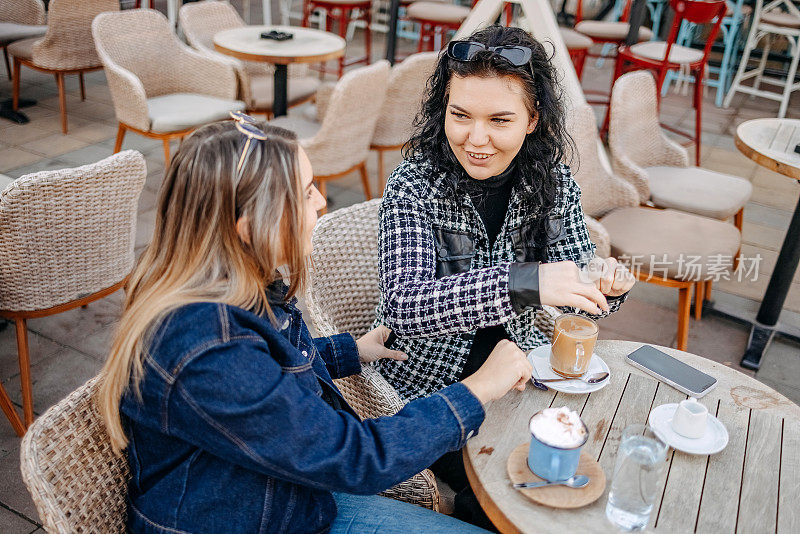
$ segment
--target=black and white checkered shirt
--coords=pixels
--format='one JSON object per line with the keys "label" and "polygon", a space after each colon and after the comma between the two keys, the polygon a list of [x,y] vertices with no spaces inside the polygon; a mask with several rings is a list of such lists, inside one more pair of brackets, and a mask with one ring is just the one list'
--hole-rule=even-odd
{"label": "black and white checkered shirt", "polygon": [[[405,160],[389,177],[380,210],[380,296],[376,324],[386,324],[398,337],[392,348],[407,353],[410,359],[400,362],[383,358],[377,364],[380,371],[406,401],[426,395],[458,381],[477,329],[503,323],[509,335],[523,350],[529,350],[550,341],[533,323],[537,309],[531,308],[518,315],[513,311],[509,293],[509,266],[514,261],[534,261],[536,250],[544,248],[548,262],[570,260],[582,267],[594,256],[595,246],[590,240],[580,203],[580,191],[567,166],[561,165],[561,188],[556,207],[548,218],[547,243],[531,243],[525,226],[537,218],[537,213],[525,208],[516,188],[512,193],[505,221],[491,250],[483,223],[466,192],[455,197],[444,184],[444,176],[426,162]],[[610,314],[619,308],[622,299],[609,300]]]}

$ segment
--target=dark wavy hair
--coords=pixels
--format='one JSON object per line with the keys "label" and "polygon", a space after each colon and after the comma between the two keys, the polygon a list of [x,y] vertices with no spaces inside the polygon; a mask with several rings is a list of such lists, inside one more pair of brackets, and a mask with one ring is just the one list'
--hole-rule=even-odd
{"label": "dark wavy hair", "polygon": [[422,108],[415,118],[413,135],[402,151],[405,159],[424,159],[446,174],[446,187],[457,193],[462,169],[448,143],[444,128],[451,77],[499,77],[512,76],[522,82],[526,107],[532,116],[536,115],[538,120],[534,131],[527,135],[515,160],[518,167],[519,186],[523,201],[544,215],[554,207],[560,183],[558,167],[568,151],[571,156],[574,152],[574,143],[566,130],[564,105],[556,71],[544,46],[523,29],[494,25],[474,33],[467,39],[489,46],[525,46],[532,50],[531,62],[522,66],[514,66],[504,58],[490,51],[479,52],[473,61],[463,62],[451,59],[446,53],[441,53],[436,69],[428,81]]}

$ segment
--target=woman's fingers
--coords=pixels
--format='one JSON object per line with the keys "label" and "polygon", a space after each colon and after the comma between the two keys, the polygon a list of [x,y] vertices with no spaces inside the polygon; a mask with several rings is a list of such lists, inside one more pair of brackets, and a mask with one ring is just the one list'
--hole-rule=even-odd
{"label": "woman's fingers", "polygon": [[401,361],[407,360],[408,356],[404,353],[400,351],[388,349],[385,349],[380,357],[386,359],[391,359]]}
{"label": "woman's fingers", "polygon": [[602,310],[597,303],[583,296],[579,295],[573,295],[570,301],[567,306],[575,307],[580,309],[590,314],[596,315],[600,315],[602,312]]}
{"label": "woman's fingers", "polygon": [[593,284],[582,284],[581,287],[576,290],[576,294],[594,303],[598,308],[608,312],[609,308],[605,295]]}

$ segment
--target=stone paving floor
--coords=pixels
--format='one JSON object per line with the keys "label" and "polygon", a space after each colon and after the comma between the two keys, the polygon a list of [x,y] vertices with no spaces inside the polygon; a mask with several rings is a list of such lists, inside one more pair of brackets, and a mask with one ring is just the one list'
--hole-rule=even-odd
{"label": "stone paving floor", "polygon": [[[28,69],[22,69],[22,96],[39,100],[36,106],[24,109],[31,122],[20,126],[0,119],[0,173],[12,179],[32,172],[76,166],[96,161],[111,154],[116,130],[115,116],[103,72],[87,74],[87,101],[80,102],[76,77],[67,77],[69,134],[61,135],[56,88],[52,78]],[[756,283],[721,282],[714,285],[714,300],[754,312],[762,295],[799,193],[797,183],[759,167],[736,151],[732,137],[736,125],[751,118],[776,116],[778,103],[737,96],[729,110],[715,108],[713,94],[709,91],[704,101],[702,166],[749,178],[755,186],[754,196],[745,208],[744,252],[749,255],[760,254],[764,257]],[[96,373],[102,365],[121,309],[122,295],[120,291],[87,307],[28,322],[35,406],[38,415]],[[709,315],[698,322],[691,319],[689,350],[747,373],[768,384],[796,402],[800,402],[800,351],[797,345],[777,338],[771,345],[757,374],[737,366],[747,341],[748,329],[743,325]],[[621,311],[601,323],[601,338],[635,340],[670,346],[675,343],[677,292],[639,282]],[[19,470],[19,440],[4,419],[0,417],[0,532],[15,534],[41,531],[38,514],[23,484]],[[129,133],[123,147],[141,151],[147,159],[148,178],[140,199],[136,249],[139,253],[152,236],[155,201],[164,166],[161,143]],[[0,380],[16,403],[20,402],[19,381],[14,330],[0,322]],[[329,185],[330,209],[337,209],[363,200],[359,178],[354,174]],[[689,128],[693,123],[689,97],[671,93],[662,101],[662,121]],[[800,275],[796,275],[781,321],[800,327]],[[584,78],[585,88],[606,89],[610,75],[608,62],[599,70],[593,62],[587,62]],[[11,84],[0,72],[0,99],[10,97]],[[380,57],[384,51],[383,34],[375,33],[374,57]],[[795,97],[788,116],[800,117],[800,108]],[[253,2],[253,22],[260,21],[260,2]],[[413,51],[413,42],[400,40],[401,52]],[[348,54],[361,54],[359,34]],[[389,154],[387,169],[400,161],[399,153]],[[368,165],[374,181],[377,164],[373,156]],[[156,7],[163,10],[163,0],[156,3]]]}

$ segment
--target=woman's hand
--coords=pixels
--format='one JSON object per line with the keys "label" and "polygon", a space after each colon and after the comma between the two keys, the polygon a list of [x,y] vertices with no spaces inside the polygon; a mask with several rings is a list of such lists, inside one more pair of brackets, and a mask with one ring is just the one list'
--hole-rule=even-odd
{"label": "woman's hand", "polygon": [[629,291],[635,283],[635,278],[628,269],[614,258],[609,258],[603,259],[595,256],[586,267],[585,271],[588,277],[603,294],[609,296],[619,296]]}
{"label": "woman's hand", "polygon": [[541,304],[553,306],[569,306],[579,308],[591,314],[596,315],[609,310],[609,306],[605,297],[594,281],[588,279],[573,261],[560,261],[562,262],[544,263],[539,264],[539,295]]}
{"label": "woman's hand", "polygon": [[391,350],[384,346],[391,332],[386,326],[381,325],[367,333],[356,341],[359,353],[359,358],[362,363],[370,363],[383,358],[398,360],[407,360],[407,355],[401,351]]}
{"label": "woman's hand", "polygon": [[461,381],[483,404],[501,398],[513,388],[523,392],[532,374],[532,367],[525,356],[524,352],[513,342],[507,339],[499,341],[482,366],[473,374]]}

